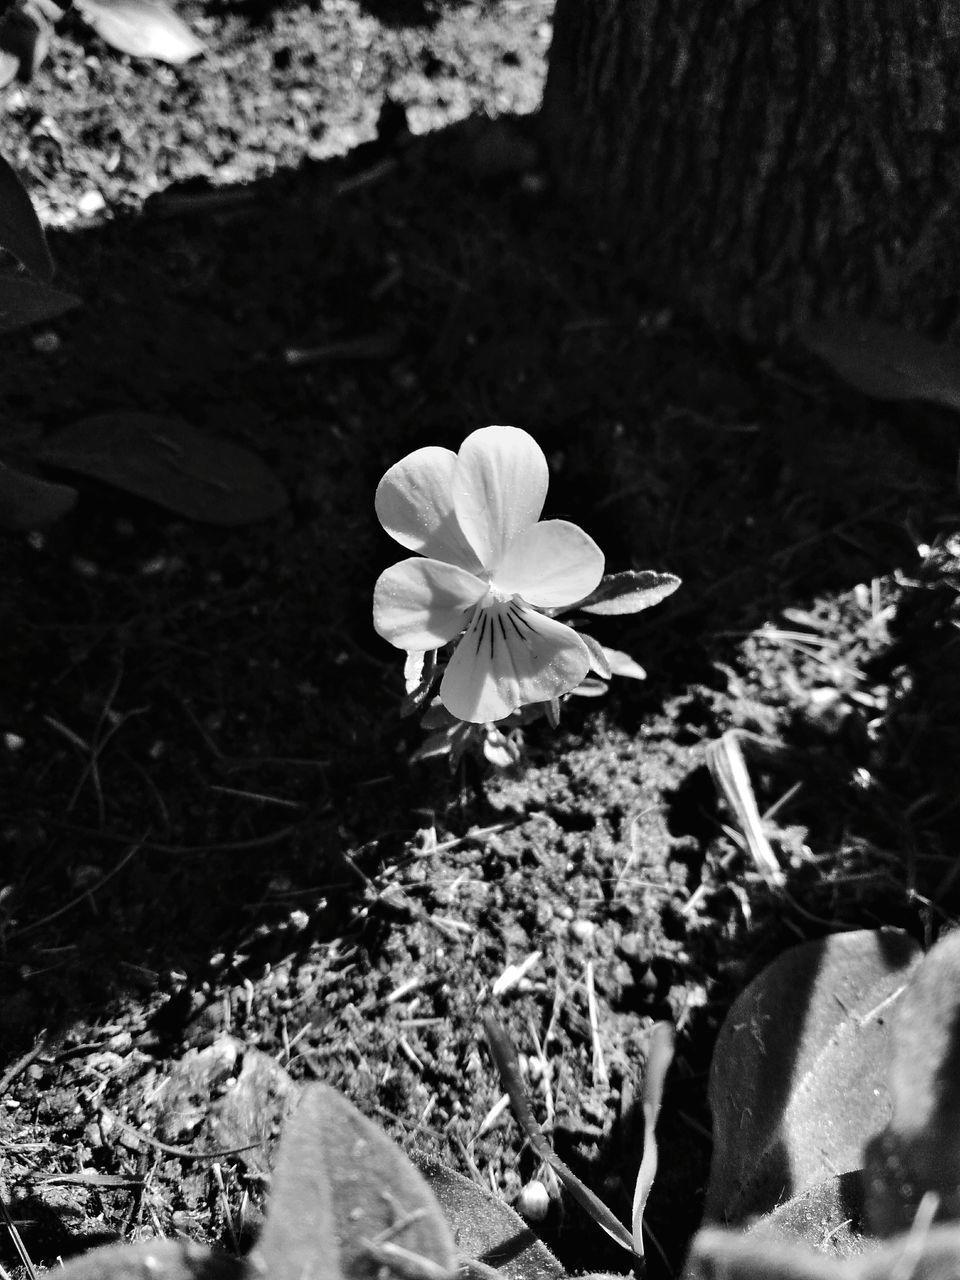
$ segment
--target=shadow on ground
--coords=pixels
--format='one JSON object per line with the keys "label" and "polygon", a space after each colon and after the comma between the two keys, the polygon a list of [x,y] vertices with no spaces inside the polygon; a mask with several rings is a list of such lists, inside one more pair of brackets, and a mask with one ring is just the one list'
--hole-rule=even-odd
{"label": "shadow on ground", "polygon": [[[842,392],[816,369],[709,333],[652,298],[608,245],[596,241],[504,137],[460,126],[428,139],[360,148],[346,161],[314,166],[250,187],[166,192],[139,217],[52,238],[61,280],[85,305],[40,333],[16,335],[3,353],[2,387],[15,445],[84,416],[128,408],[176,416],[252,448],[274,468],[290,492],[290,509],[276,521],[228,532],[189,524],[90,482],[75,513],[45,535],[7,541],[8,624],[0,636],[7,738],[0,759],[4,843],[0,1017],[8,1061],[39,1033],[125,1018],[143,1050],[160,1054],[197,1041],[209,1009],[241,1018],[244,982],[285,955],[344,939],[365,950],[381,998],[399,978],[384,937],[404,914],[376,880],[432,822],[458,836],[525,811],[461,792],[441,768],[410,770],[418,726],[399,720],[400,663],[370,628],[371,584],[398,553],[374,523],[372,492],[386,465],[421,444],[456,445],[475,426],[508,421],[536,435],[553,465],[548,512],[578,521],[604,546],[609,568],[667,569],[683,576],[683,591],[657,612],[611,624],[600,639],[634,653],[650,672],[647,684],[618,688],[598,721],[587,702],[570,705],[566,737],[530,736],[537,763],[589,742],[613,770],[652,723],[672,753],[643,776],[671,818],[662,858],[675,857],[686,893],[717,821],[702,774],[701,742],[751,714],[725,673],[752,628],[913,562],[916,539],[932,540],[949,484],[948,451],[907,405],[890,414]],[[590,777],[570,772],[566,797],[528,800],[556,819],[561,862],[590,838],[595,822],[561,822],[572,793],[590,810]],[[665,997],[634,974],[620,980],[631,1014],[664,1006]],[[721,940],[688,940],[702,965],[726,955]],[[688,924],[657,904],[653,914],[678,944]],[[843,827],[847,800],[838,800],[823,839]],[[758,962],[748,947],[729,983]],[[542,855],[535,847],[515,855],[521,868]],[[614,824],[627,832],[630,798]],[[480,879],[495,881],[495,850]]]}

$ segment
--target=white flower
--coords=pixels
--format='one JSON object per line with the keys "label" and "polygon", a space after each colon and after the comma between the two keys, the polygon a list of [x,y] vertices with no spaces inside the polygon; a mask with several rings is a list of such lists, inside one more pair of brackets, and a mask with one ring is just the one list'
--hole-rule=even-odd
{"label": "white flower", "polygon": [[387,470],[376,491],[376,512],[384,528],[398,543],[420,554],[395,564],[380,576],[374,591],[374,627],[387,642],[407,651],[430,651],[460,637],[442,678],[439,695],[444,706],[463,722],[484,723],[502,719],[523,705],[559,697],[579,685],[591,667],[588,647],[572,628],[539,611],[567,607],[589,596],[602,578],[605,558],[596,543],[578,526],[563,520],[538,521],[548,487],[548,467],[542,450],[528,433],[508,426],[490,426],[469,434],[458,453],[437,446],[418,449]]}

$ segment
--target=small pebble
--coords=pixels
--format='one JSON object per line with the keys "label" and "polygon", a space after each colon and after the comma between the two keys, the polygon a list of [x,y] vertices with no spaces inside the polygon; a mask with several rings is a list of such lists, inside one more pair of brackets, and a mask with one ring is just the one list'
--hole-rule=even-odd
{"label": "small pebble", "polygon": [[524,1219],[531,1222],[541,1222],[545,1218],[549,1208],[549,1195],[543,1183],[538,1180],[531,1180],[521,1190],[516,1203],[517,1210]]}
{"label": "small pebble", "polygon": [[574,938],[581,942],[589,941],[593,936],[596,928],[595,923],[589,920],[583,919],[575,919],[569,924],[570,932]]}

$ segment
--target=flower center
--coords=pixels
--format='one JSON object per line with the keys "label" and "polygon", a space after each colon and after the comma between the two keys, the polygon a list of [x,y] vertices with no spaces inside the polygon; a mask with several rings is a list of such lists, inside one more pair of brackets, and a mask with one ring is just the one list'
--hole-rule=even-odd
{"label": "flower center", "polygon": [[507,604],[520,597],[515,593],[501,591],[491,580],[485,595],[479,603],[480,609],[488,609],[498,605]]}

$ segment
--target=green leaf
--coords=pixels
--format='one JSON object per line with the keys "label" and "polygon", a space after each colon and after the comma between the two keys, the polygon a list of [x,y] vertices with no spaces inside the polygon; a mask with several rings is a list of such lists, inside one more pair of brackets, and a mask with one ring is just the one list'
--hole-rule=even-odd
{"label": "green leaf", "polygon": [[868,395],[881,400],[902,400],[917,399],[935,402],[953,409],[960,409],[960,349],[935,342],[920,334],[875,320],[847,314],[818,319],[798,329],[798,337],[807,348],[826,362],[849,384]]}
{"label": "green leaf", "polygon": [[41,281],[49,282],[54,272],[54,266],[43,230],[30,199],[17,174],[5,159],[0,156],[0,246],[13,254],[23,266]]}
{"label": "green leaf", "polygon": [[77,7],[83,17],[103,40],[117,50],[134,56],[155,59],[174,65],[180,65],[204,53],[204,46],[185,22],[162,0],[78,0]]}
{"label": "green leaf", "polygon": [[37,477],[0,464],[0,527],[13,531],[24,531],[41,529],[61,518],[74,506],[77,498],[77,491],[69,486],[49,482]]}
{"label": "green leaf", "polygon": [[709,1094],[714,1126],[714,1146],[705,1209],[706,1220],[736,1223],[771,1208],[832,1175],[860,1168],[864,1139],[879,1129],[888,1115],[886,1084],[890,1008],[900,996],[921,955],[918,945],[900,930],[882,929],[839,934],[790,948],[756,978],[736,999],[721,1027],[711,1068]]}
{"label": "green leaf", "polygon": [[604,577],[594,592],[584,601],[575,606],[578,610],[596,615],[609,616],[637,613],[657,604],[670,595],[681,585],[681,579],[672,574],[650,571],[626,571]]}
{"label": "green leaf", "polygon": [[320,1083],[308,1086],[282,1137],[266,1220],[254,1257],[254,1265],[273,1280],[369,1280],[397,1248],[451,1274],[456,1271],[457,1249],[443,1213],[425,1180],[395,1144],[337,1091]]}
{"label": "green leaf", "polygon": [[53,319],[80,304],[80,299],[70,294],[62,292],[22,274],[0,272],[0,332],[8,332],[34,324]]}
{"label": "green leaf", "polygon": [[189,519],[221,526],[232,526],[264,519],[278,513],[287,503],[286,493],[273,472],[251,452],[231,442],[212,437],[180,421],[144,413],[132,412],[102,415],[77,422],[47,438],[38,456],[42,462],[95,478],[145,498]]}

